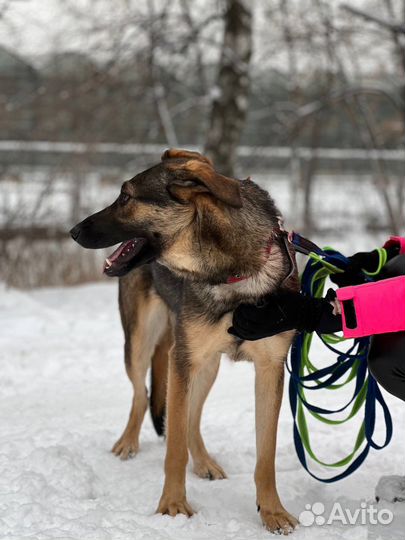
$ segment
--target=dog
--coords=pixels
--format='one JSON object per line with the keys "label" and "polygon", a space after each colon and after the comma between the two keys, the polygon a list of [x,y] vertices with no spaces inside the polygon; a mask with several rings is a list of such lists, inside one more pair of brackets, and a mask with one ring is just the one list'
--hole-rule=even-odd
{"label": "dog", "polygon": [[207,452],[200,430],[200,421],[204,402],[216,378],[222,352],[232,359],[253,361],[255,368],[256,431],[257,457],[255,476],[257,505],[263,524],[269,531],[288,534],[299,522],[283,508],[277,492],[275,470],[276,433],[283,389],[284,363],[295,332],[287,332],[255,342],[242,341],[227,332],[232,320],[232,312],[240,302],[255,303],[265,294],[282,289],[299,290],[294,256],[279,229],[280,214],[272,198],[249,178],[242,181],[220,175],[208,158],[196,152],[170,149],[163,154],[161,162],[123,183],[119,197],[111,205],[81,222],[70,231],[72,238],[85,248],[98,249],[122,243],[106,261],[104,270],[107,276],[119,276],[119,305],[125,337],[125,366],[135,390],[128,425],[113,448],[114,453],[124,459],[137,452],[139,434],[148,403],[145,379],[150,364],[152,377],[150,405],[154,425],[159,435],[166,429],[167,447],[165,462],[165,482],[157,512],[174,516],[179,513],[191,516],[193,511],[186,497],[185,480],[189,451],[192,457],[194,473],[203,478],[220,479],[227,477],[222,468]]}

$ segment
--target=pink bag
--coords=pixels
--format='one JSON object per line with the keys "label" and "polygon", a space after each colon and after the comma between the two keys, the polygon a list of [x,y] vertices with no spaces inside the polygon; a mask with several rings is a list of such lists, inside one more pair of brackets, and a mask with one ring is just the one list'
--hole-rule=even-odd
{"label": "pink bag", "polygon": [[345,337],[360,337],[391,332],[405,331],[405,276],[399,276],[384,280],[340,288],[336,291],[338,299],[342,306],[342,314],[343,332]]}

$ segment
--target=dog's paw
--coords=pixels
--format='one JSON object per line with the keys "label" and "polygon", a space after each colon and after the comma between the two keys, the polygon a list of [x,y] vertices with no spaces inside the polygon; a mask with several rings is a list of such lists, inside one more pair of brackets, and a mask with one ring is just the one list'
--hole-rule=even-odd
{"label": "dog's paw", "polygon": [[389,502],[405,502],[405,476],[393,475],[381,477],[376,487],[375,492],[376,501],[378,502],[381,498],[382,499]]}
{"label": "dog's paw", "polygon": [[205,479],[214,480],[218,480],[227,478],[226,473],[212,458],[208,457],[203,460],[195,461],[193,465],[193,472],[201,478]]}
{"label": "dog's paw", "polygon": [[291,533],[299,523],[297,519],[293,516],[283,509],[278,511],[272,511],[260,508],[260,514],[264,527],[269,531],[273,533],[287,535]]}
{"label": "dog's paw", "polygon": [[131,437],[123,435],[118,440],[114,445],[111,451],[114,454],[122,460],[126,460],[135,456],[139,450],[139,446],[138,442]]}
{"label": "dog's paw", "polygon": [[193,515],[194,511],[188,503],[185,497],[180,498],[178,499],[167,496],[163,494],[159,503],[158,509],[155,512],[168,515],[174,517],[178,514],[183,514],[190,518]]}

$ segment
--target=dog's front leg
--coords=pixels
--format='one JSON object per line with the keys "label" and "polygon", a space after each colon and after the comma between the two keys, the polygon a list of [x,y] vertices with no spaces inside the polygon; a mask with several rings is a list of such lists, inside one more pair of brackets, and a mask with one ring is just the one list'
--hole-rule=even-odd
{"label": "dog's front leg", "polygon": [[[255,478],[257,494],[257,503],[264,526],[272,532],[280,532],[287,534],[294,529],[298,521],[284,509],[279,498],[276,485],[275,466],[276,441],[278,420],[283,391],[284,363],[288,348],[289,340],[284,344],[281,337],[272,338],[275,347],[270,347],[265,355],[260,350],[258,355],[254,357],[256,373],[255,387],[256,407],[256,430],[257,462],[255,472]],[[269,351],[274,354],[269,357]]]}
{"label": "dog's front leg", "polygon": [[167,396],[167,425],[166,429],[167,441],[167,447],[165,463],[165,481],[162,495],[156,512],[173,516],[179,513],[191,516],[193,511],[186,499],[185,481],[188,458],[188,426],[190,383],[190,369],[187,359],[181,357],[179,349],[174,345],[169,355],[169,366]]}

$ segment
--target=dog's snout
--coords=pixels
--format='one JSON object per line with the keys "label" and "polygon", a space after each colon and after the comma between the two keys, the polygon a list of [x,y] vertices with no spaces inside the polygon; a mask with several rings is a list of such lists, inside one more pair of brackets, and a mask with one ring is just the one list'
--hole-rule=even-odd
{"label": "dog's snout", "polygon": [[78,225],[77,225],[70,230],[70,234],[73,239],[73,240],[77,241],[80,235],[81,229],[82,228]]}

